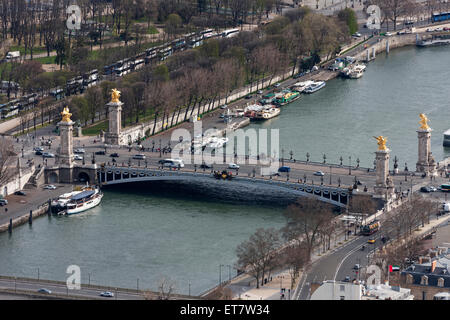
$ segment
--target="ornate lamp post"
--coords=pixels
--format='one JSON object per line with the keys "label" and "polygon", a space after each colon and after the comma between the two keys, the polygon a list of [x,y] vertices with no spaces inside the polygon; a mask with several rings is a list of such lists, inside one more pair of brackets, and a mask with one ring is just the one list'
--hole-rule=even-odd
{"label": "ornate lamp post", "polygon": [[330,164],[330,180],[329,184],[332,185],[332,167]]}
{"label": "ornate lamp post", "polygon": [[325,165],[326,161],[326,154],[324,154],[323,157],[323,162]]}
{"label": "ornate lamp post", "polygon": [[306,161],[309,162],[310,155],[308,151],[306,155],[307,159]]}
{"label": "ornate lamp post", "polygon": [[293,160],[293,152],[291,149],[290,154],[290,160]]}
{"label": "ornate lamp post", "polygon": [[341,179],[339,176],[338,181],[338,185],[340,188],[341,184]]}
{"label": "ornate lamp post", "polygon": [[351,175],[351,156],[349,156],[349,175]]}
{"label": "ornate lamp post", "polygon": [[357,167],[358,169],[360,165],[360,161],[359,156],[356,161],[357,163]]}
{"label": "ornate lamp post", "polygon": [[282,154],[281,160],[282,162],[282,166],[284,166],[284,149],[281,150]]}
{"label": "ornate lamp post", "polygon": [[161,139],[159,139],[159,144],[160,156],[159,156],[161,159],[162,155],[162,150]]}
{"label": "ornate lamp post", "polygon": [[340,161],[340,165],[342,166],[343,159],[341,155],[339,159]]}
{"label": "ornate lamp post", "polygon": [[303,182],[306,183],[306,182],[307,177],[305,173],[303,177]]}

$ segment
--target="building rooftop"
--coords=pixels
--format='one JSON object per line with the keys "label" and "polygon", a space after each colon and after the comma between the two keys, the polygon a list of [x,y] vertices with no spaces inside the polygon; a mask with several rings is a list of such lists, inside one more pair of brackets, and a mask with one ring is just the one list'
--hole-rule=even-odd
{"label": "building rooftop", "polygon": [[397,286],[391,286],[387,284],[382,284],[380,285],[368,285],[366,292],[362,298],[362,300],[413,300],[414,296],[411,293],[411,289],[401,288]]}

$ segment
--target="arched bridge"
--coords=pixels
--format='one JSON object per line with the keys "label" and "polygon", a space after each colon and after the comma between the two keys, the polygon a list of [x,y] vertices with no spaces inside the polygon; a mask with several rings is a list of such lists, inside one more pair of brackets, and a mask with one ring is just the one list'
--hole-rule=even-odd
{"label": "arched bridge", "polygon": [[236,188],[239,186],[246,189],[250,186],[264,192],[269,196],[274,192],[286,192],[298,196],[315,197],[322,201],[341,207],[346,207],[349,200],[349,190],[346,188],[342,188],[319,185],[315,185],[300,183],[293,181],[283,181],[275,179],[240,176],[235,176],[230,180],[216,179],[211,172],[189,171],[185,169],[179,170],[164,170],[155,168],[103,166],[97,170],[97,177],[100,185],[112,185],[137,182],[152,181],[186,181],[201,180],[210,183],[222,184],[221,187]]}

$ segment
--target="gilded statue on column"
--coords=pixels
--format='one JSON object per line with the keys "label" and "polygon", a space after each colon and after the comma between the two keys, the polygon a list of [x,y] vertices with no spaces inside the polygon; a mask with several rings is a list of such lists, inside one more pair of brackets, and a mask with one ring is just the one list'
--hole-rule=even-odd
{"label": "gilded statue on column", "polygon": [[418,116],[422,119],[419,121],[419,125],[420,123],[421,125],[420,129],[424,130],[428,130],[431,128],[428,125],[428,121],[429,121],[427,117],[424,113],[422,113]]}
{"label": "gilded statue on column", "polygon": [[67,123],[71,122],[71,119],[70,118],[72,114],[69,112],[69,108],[66,106],[61,113],[62,118],[62,122],[67,122]]}
{"label": "gilded statue on column", "polygon": [[374,137],[377,141],[378,146],[378,150],[382,150],[383,151],[387,150],[386,146],[387,138],[382,136],[375,137],[374,135]]}
{"label": "gilded statue on column", "polygon": [[120,96],[121,92],[116,89],[112,89],[111,98],[111,102],[114,103],[119,103],[120,101]]}

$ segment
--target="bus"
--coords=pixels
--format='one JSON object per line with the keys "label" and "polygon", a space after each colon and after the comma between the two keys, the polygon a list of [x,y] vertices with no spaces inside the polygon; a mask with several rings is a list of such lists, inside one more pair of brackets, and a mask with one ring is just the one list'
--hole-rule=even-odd
{"label": "bus", "polygon": [[440,187],[441,191],[446,192],[450,192],[450,183],[448,184],[442,184]]}
{"label": "bus", "polygon": [[160,160],[159,162],[163,167],[178,168],[182,168],[184,167],[184,163],[183,160],[179,159],[163,159],[165,160]]}
{"label": "bus", "polygon": [[378,231],[381,225],[379,221],[377,220],[375,220],[370,223],[363,226],[361,226],[361,234],[364,235],[370,235]]}
{"label": "bus", "polygon": [[239,29],[228,29],[230,30],[226,30],[220,35],[225,38],[229,38],[238,34],[239,33]]}
{"label": "bus", "polygon": [[450,12],[444,12],[442,13],[433,13],[431,19],[433,23],[435,22],[439,22],[443,21],[450,20]]}

